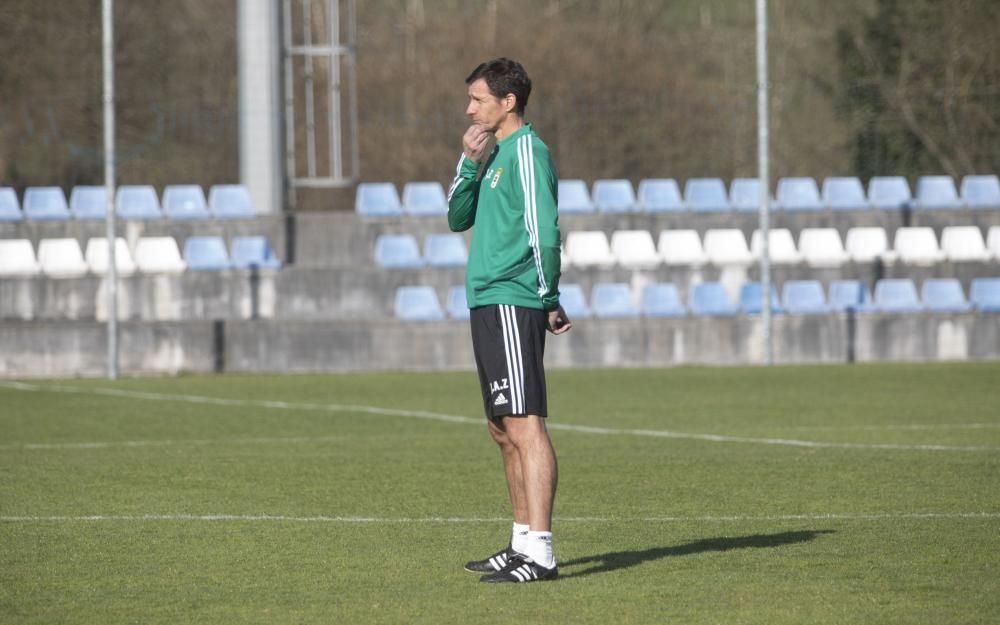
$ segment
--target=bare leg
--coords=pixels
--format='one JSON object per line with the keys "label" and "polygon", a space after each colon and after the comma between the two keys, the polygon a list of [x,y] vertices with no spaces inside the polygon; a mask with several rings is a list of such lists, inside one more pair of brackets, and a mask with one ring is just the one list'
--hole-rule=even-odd
{"label": "bare leg", "polygon": [[520,455],[505,431],[499,428],[493,421],[488,419],[488,426],[491,435],[500,448],[503,461],[506,480],[513,513],[513,521],[519,524],[529,524],[528,508],[526,496]]}
{"label": "bare leg", "polygon": [[[513,448],[519,461],[518,470],[514,475],[508,472],[508,482],[517,519],[519,503],[515,501],[517,474],[520,473],[521,492],[527,511],[527,522],[532,531],[551,531],[552,513],[558,478],[558,473],[556,457],[542,417],[535,415],[529,415],[525,417],[504,417],[503,422],[503,431],[505,438]],[[508,464],[506,448],[501,443],[501,447],[505,455],[505,468]],[[512,476],[516,487],[510,487]]]}

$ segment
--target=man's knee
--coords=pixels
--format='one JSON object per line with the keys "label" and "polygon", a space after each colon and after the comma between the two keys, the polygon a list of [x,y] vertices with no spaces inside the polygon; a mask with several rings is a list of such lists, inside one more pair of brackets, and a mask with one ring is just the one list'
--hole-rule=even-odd
{"label": "man's knee", "polygon": [[516,446],[531,445],[547,437],[547,433],[545,427],[543,418],[536,415],[528,415],[524,416],[513,416],[505,417],[503,421],[504,425],[504,431],[508,439]]}

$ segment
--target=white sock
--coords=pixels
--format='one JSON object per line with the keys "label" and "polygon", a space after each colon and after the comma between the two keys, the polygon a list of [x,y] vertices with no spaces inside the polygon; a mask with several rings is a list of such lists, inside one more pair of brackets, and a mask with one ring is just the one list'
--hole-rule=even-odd
{"label": "white sock", "polygon": [[521,553],[525,553],[528,532],[530,531],[530,526],[526,524],[521,524],[514,522],[512,527],[511,542],[511,546],[514,551]]}
{"label": "white sock", "polygon": [[546,568],[552,568],[557,564],[553,555],[552,540],[552,533],[547,531],[529,531],[526,536],[524,554],[531,558],[534,562]]}

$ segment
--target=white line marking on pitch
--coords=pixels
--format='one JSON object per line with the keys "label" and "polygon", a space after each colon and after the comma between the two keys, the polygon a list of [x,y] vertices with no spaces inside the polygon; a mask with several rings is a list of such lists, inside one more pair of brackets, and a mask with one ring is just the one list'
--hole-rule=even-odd
{"label": "white line marking on pitch", "polygon": [[[481,426],[484,419],[421,411],[382,408],[362,405],[299,403],[280,401],[229,399],[184,394],[178,395],[97,387],[92,389],[63,385],[44,386],[19,382],[0,381],[0,387],[26,391],[48,391],[77,394],[86,394],[148,400],[242,407],[260,407],[272,409],[337,412],[355,412],[385,416],[398,416]],[[897,444],[824,442],[778,438],[761,438],[679,432],[666,430],[622,429],[577,425],[554,422],[546,425],[551,429],[601,435],[610,435],[697,440],[710,442],[754,444],[811,448],[899,450],[908,451],[1000,451],[1000,448],[980,446],[957,446],[933,444]]]}
{"label": "white line marking on pitch", "polygon": [[[300,523],[389,524],[423,523],[428,524],[465,524],[510,522],[508,517],[407,517],[311,516],[208,514],[202,515],[184,514],[142,515],[37,516],[0,516],[0,522],[9,523],[129,522],[275,522]],[[1000,512],[957,512],[953,513],[924,512],[920,513],[856,513],[798,514],[749,516],[745,515],[700,516],[618,517],[571,517],[555,518],[554,522],[579,523],[601,523],[630,522],[655,523],[712,522],[724,523],[733,522],[828,521],[933,520],[986,519],[1000,519]]]}
{"label": "white line marking on pitch", "polygon": [[344,437],[330,436],[321,437],[283,437],[261,438],[212,439],[150,440],[93,442],[61,443],[32,443],[0,445],[0,450],[24,450],[28,451],[37,450],[84,449],[103,449],[119,447],[130,448],[135,448],[169,446],[219,446],[242,445],[295,444],[341,441]]}

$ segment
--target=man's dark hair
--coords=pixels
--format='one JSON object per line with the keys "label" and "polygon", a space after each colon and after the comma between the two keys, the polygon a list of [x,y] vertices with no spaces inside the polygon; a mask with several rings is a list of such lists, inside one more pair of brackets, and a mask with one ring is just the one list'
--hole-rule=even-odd
{"label": "man's dark hair", "polygon": [[531,91],[531,81],[523,67],[520,63],[506,58],[499,58],[480,64],[466,79],[466,85],[471,84],[482,77],[494,97],[503,98],[508,94],[513,94],[516,99],[515,112],[522,116]]}

